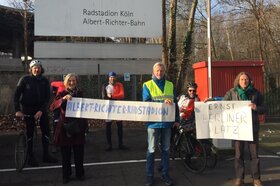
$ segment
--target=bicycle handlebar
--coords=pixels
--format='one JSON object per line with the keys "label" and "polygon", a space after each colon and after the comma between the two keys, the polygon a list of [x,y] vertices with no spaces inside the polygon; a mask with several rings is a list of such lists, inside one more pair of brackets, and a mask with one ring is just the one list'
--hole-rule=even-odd
{"label": "bicycle handlebar", "polygon": [[[24,120],[26,118],[30,118],[34,117],[34,116],[26,114],[22,114],[24,115],[21,117],[15,116],[14,114],[14,120]],[[40,123],[40,119],[39,117],[36,121],[35,119],[36,124],[39,124]]]}

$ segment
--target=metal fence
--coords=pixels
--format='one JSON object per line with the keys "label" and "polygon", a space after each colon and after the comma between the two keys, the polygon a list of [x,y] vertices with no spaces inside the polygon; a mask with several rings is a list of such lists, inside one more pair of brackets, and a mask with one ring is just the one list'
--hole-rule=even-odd
{"label": "metal fence", "polygon": [[267,108],[267,117],[270,118],[276,118],[280,119],[280,72],[275,72],[277,73],[272,73],[265,76],[264,96],[265,104]]}

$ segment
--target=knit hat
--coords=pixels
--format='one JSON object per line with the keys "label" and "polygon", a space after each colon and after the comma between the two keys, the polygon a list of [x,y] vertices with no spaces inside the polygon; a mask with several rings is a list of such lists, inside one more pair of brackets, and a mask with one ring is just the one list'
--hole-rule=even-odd
{"label": "knit hat", "polygon": [[116,77],[116,73],[114,72],[109,72],[108,75],[110,77]]}

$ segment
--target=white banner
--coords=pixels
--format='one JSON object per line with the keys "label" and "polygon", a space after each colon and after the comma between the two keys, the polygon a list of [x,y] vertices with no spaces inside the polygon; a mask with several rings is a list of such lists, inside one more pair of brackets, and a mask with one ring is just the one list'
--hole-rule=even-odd
{"label": "white banner", "polygon": [[248,101],[212,101],[207,103],[201,102],[195,102],[195,113],[196,123],[197,139],[205,139],[209,138],[218,139],[227,139],[240,140],[251,141],[253,140],[252,117],[252,112],[251,107],[247,106],[252,102]]}
{"label": "white banner", "polygon": [[48,36],[76,36],[99,37],[159,37],[162,35],[161,26],[162,23],[161,18],[161,0],[35,0],[35,35]]}
{"label": "white banner", "polygon": [[175,105],[170,105],[161,103],[149,102],[124,101],[108,100],[93,99],[83,98],[72,98],[72,100],[67,102],[66,113],[66,117],[84,118],[93,119],[121,120],[132,121],[138,121],[161,122],[175,122]]}

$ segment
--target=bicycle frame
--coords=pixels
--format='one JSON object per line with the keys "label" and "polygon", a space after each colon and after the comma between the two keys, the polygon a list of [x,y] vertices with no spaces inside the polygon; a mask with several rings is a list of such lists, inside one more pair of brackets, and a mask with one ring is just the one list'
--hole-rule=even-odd
{"label": "bicycle frame", "polygon": [[183,126],[179,126],[179,127],[176,132],[173,136],[173,138],[171,142],[171,151],[178,153],[181,160],[186,168],[190,171],[194,173],[199,173],[203,172],[206,167],[206,152],[204,146],[195,138],[193,134],[194,132],[183,128]]}

